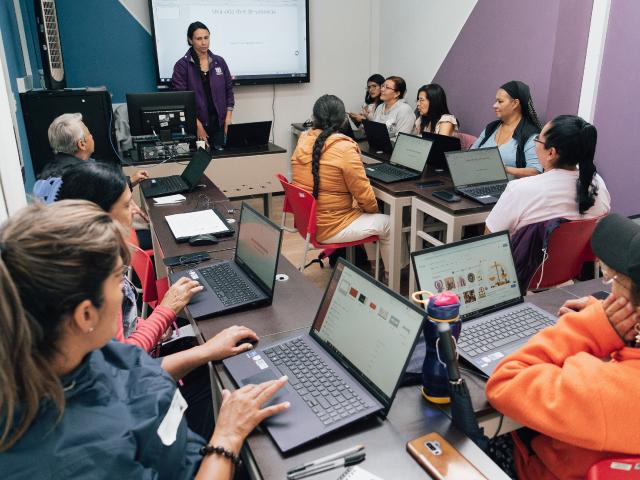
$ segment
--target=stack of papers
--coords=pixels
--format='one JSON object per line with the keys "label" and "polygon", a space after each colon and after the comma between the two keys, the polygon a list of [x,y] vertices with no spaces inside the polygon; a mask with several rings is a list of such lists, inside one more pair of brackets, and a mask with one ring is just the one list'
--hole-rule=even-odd
{"label": "stack of papers", "polygon": [[154,197],[154,203],[157,205],[165,205],[178,203],[182,202],[186,200],[186,196],[179,194],[174,194],[176,195],[171,195],[159,197]]}

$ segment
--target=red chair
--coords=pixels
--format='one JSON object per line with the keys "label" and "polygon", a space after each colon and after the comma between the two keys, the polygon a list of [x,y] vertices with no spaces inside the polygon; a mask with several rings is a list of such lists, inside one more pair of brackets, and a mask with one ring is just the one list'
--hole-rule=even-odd
{"label": "red chair", "polygon": [[640,480],[640,457],[624,457],[622,458],[611,458],[599,461],[590,467],[587,473],[586,480]]}
{"label": "red chair", "polygon": [[379,268],[379,249],[378,236],[371,236],[354,242],[336,243],[330,244],[317,242],[316,237],[316,211],[317,205],[316,200],[311,193],[290,183],[286,177],[278,173],[276,176],[282,185],[285,195],[283,207],[282,226],[285,229],[286,213],[292,213],[294,217],[294,227],[305,240],[304,253],[299,269],[300,271],[304,270],[306,263],[306,259],[310,243],[314,248],[325,249],[335,249],[355,246],[371,242],[376,242],[375,278],[378,278]]}
{"label": "red chair", "polygon": [[530,280],[528,289],[544,289],[559,285],[579,276],[585,262],[595,261],[595,256],[591,249],[590,240],[598,219],[594,219],[564,222],[551,233],[543,261]]}
{"label": "red chair", "polygon": [[146,319],[149,307],[155,308],[161,302],[169,287],[168,278],[157,279],[152,260],[148,253],[135,245],[130,245],[132,250],[131,255],[131,266],[140,280],[143,305],[141,317]]}

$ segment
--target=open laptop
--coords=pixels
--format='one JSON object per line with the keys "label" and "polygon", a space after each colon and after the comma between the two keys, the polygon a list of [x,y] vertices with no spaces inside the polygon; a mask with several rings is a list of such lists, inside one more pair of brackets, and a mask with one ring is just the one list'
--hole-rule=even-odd
{"label": "open laptop", "polygon": [[239,309],[253,308],[271,304],[273,297],[275,278],[282,240],[282,232],[281,228],[243,202],[242,206],[234,259],[232,260],[171,273],[170,277],[172,284],[183,276],[198,281],[205,289],[194,296],[188,305],[189,312],[194,319],[222,314]]}
{"label": "open laptop", "polygon": [[270,121],[259,121],[261,122],[233,123],[228,125],[226,140],[225,149],[267,148],[268,146],[272,122]]}
{"label": "open laptop", "polygon": [[488,376],[492,373],[497,363],[506,355],[517,349],[540,330],[555,323],[556,317],[534,305],[524,301],[519,288],[508,232],[500,232],[411,253],[412,262],[419,288],[436,293],[449,290],[458,295],[460,302],[460,316],[463,323],[460,337],[457,343],[459,355]]}
{"label": "open laptop", "polygon": [[348,119],[339,130],[339,132],[351,138],[357,142],[366,141],[366,135],[363,131],[358,128],[353,128],[354,125],[350,119]]}
{"label": "open laptop", "polygon": [[370,164],[365,166],[365,171],[368,177],[387,183],[420,178],[424,171],[432,144],[432,142],[419,137],[402,133],[399,133],[389,163]]}
{"label": "open laptop", "polygon": [[237,385],[254,384],[287,375],[290,381],[271,402],[289,401],[292,405],[286,411],[268,419],[262,423],[281,451],[285,452],[370,415],[377,414],[384,418],[390,409],[402,375],[422,328],[426,312],[342,259],[339,259],[309,332],[265,345],[259,344],[254,350],[225,359],[223,363]]}
{"label": "open laptop", "polygon": [[458,151],[462,148],[458,137],[443,135],[427,132],[422,132],[422,138],[429,140],[433,143],[427,163],[428,169],[433,172],[444,172],[448,171],[447,164],[444,153],[450,151]]}
{"label": "open laptop", "polygon": [[445,152],[445,155],[454,187],[457,192],[482,204],[495,204],[508,184],[508,179],[499,151],[498,147],[478,149],[454,152]]}
{"label": "open laptop", "polygon": [[364,119],[363,124],[369,148],[370,153],[391,153],[394,147],[390,139],[388,129],[385,123],[376,122]]}
{"label": "open laptop", "polygon": [[186,192],[192,189],[197,185],[209,164],[211,160],[211,155],[203,149],[199,148],[181,175],[175,175],[148,179],[141,182],[140,187],[145,198],[149,198]]}

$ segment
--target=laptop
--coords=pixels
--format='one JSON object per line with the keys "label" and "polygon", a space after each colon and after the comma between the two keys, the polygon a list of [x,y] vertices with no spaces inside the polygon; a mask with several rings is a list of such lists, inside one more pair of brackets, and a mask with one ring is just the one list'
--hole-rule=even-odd
{"label": "laptop", "polygon": [[229,124],[227,131],[225,149],[267,148],[268,146],[272,122],[270,121],[261,121],[259,122],[237,123]]}
{"label": "laptop", "polygon": [[199,148],[181,175],[176,175],[147,179],[141,182],[140,187],[145,198],[156,197],[186,192],[191,190],[197,185],[209,164],[211,160],[211,155],[203,149]]}
{"label": "laptop", "polygon": [[461,304],[460,315],[462,322],[461,334],[457,343],[459,355],[489,377],[498,362],[506,355],[516,350],[540,330],[555,323],[556,317],[534,305],[524,301],[519,288],[508,232],[499,232],[492,234],[411,253],[413,266],[419,288],[436,293],[449,290],[458,295]]}
{"label": "laptop", "polygon": [[445,152],[445,156],[456,192],[485,205],[495,204],[508,184],[508,179],[499,151],[498,147],[452,152]]}
{"label": "laptop", "polygon": [[445,158],[444,153],[450,151],[457,151],[461,150],[461,146],[459,138],[452,136],[443,135],[427,132],[422,132],[422,138],[432,141],[433,143],[427,163],[429,170],[435,172],[444,172],[448,171],[447,163]]}
{"label": "laptop", "polygon": [[372,153],[391,153],[394,148],[389,135],[388,129],[385,123],[376,122],[365,119],[363,121],[363,125],[369,146],[369,151]]}
{"label": "laptop", "polygon": [[389,163],[384,163],[365,165],[365,171],[368,177],[386,183],[391,183],[406,180],[416,179],[421,177],[427,163],[427,159],[432,146],[432,142],[415,136],[403,133],[399,133]]}
{"label": "laptop", "polygon": [[223,364],[237,385],[255,384],[286,375],[290,380],[270,403],[288,401],[292,404],[286,411],[266,420],[262,424],[282,452],[286,452],[368,416],[377,415],[384,418],[390,409],[404,370],[421,331],[427,313],[343,259],[339,259],[309,332],[265,345],[260,344],[253,350],[224,360]]}
{"label": "laptop", "polygon": [[628,217],[630,219],[634,221],[635,223],[640,224],[640,214],[636,214]]}
{"label": "laptop", "polygon": [[351,138],[357,142],[366,141],[366,136],[364,132],[358,128],[354,129],[351,121],[352,120],[348,119],[339,130],[339,132]]}
{"label": "laptop", "polygon": [[273,297],[275,278],[282,241],[282,232],[281,228],[243,202],[241,212],[234,258],[232,260],[184,270],[170,274],[172,284],[183,276],[198,281],[205,289],[194,296],[188,305],[189,312],[194,319],[218,315],[241,309],[253,308],[271,304]]}

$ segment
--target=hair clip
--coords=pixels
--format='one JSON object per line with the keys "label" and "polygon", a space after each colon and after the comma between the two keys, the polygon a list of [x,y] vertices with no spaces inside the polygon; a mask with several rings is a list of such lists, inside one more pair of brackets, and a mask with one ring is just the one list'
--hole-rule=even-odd
{"label": "hair clip", "polygon": [[39,180],[35,182],[33,189],[33,194],[42,202],[46,204],[50,204],[56,201],[61,187],[63,183],[62,178],[58,177],[50,177],[45,180]]}

